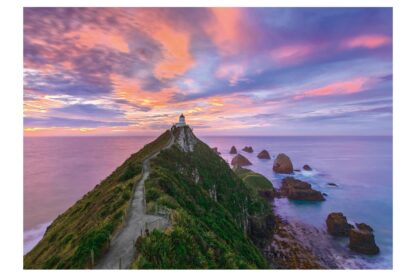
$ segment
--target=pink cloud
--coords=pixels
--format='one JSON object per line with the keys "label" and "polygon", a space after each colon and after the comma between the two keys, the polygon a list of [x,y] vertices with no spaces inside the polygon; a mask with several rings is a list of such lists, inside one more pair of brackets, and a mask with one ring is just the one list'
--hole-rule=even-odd
{"label": "pink cloud", "polygon": [[331,95],[350,94],[357,93],[363,90],[366,84],[368,84],[369,78],[367,77],[359,77],[354,79],[346,81],[335,82],[318,88],[307,90],[298,95],[295,96],[295,99],[301,99],[307,97],[315,97]]}
{"label": "pink cloud", "polygon": [[204,26],[205,31],[220,51],[220,54],[224,56],[233,55],[237,54],[247,47],[250,42],[249,37],[243,32],[247,30],[247,26],[244,25],[244,13],[242,9],[236,8],[217,8],[210,8],[212,15],[212,20],[208,21]]}
{"label": "pink cloud", "polygon": [[361,35],[363,36],[354,37],[347,40],[343,42],[343,47],[348,48],[353,48],[362,47],[372,49],[380,47],[387,44],[391,43],[391,38],[387,36],[381,35]]}
{"label": "pink cloud", "polygon": [[278,62],[282,64],[292,64],[300,61],[315,52],[315,47],[314,47],[310,45],[290,45],[286,46],[280,47],[279,48],[272,50],[271,55],[272,58]]}
{"label": "pink cloud", "polygon": [[246,66],[242,64],[223,64],[218,67],[218,68],[215,74],[217,78],[228,79],[229,84],[232,86],[236,85],[239,82],[244,79],[244,77],[246,70]]}

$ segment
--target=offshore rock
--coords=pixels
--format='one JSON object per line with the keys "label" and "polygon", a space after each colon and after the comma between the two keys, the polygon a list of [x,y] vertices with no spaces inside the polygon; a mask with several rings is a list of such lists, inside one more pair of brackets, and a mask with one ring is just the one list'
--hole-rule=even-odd
{"label": "offshore rock", "polygon": [[242,150],[246,152],[251,153],[253,152],[253,148],[250,146],[245,146]]}
{"label": "offshore rock", "polygon": [[373,230],[370,226],[364,223],[359,223],[361,224],[356,224],[357,229],[351,229],[349,232],[349,248],[354,251],[364,254],[369,255],[374,255],[380,253],[379,247],[376,245]]}
{"label": "offshore rock", "polygon": [[252,165],[252,164],[247,158],[240,154],[238,154],[232,159],[231,164],[234,166],[245,166]]}
{"label": "offshore rock", "polygon": [[263,150],[256,156],[260,159],[270,159],[270,156],[267,150]]}
{"label": "offshore rock", "polygon": [[294,178],[292,177],[287,177],[283,179],[282,184],[280,191],[281,196],[285,196],[290,199],[295,200],[320,201],[324,201],[325,199],[321,192],[316,190],[312,189],[310,184]]}
{"label": "offshore rock", "polygon": [[303,170],[308,171],[312,171],[312,168],[307,164],[306,163],[303,167]]}
{"label": "offshore rock", "polygon": [[280,153],[276,158],[273,165],[273,171],[278,173],[291,174],[293,173],[293,166],[291,161],[289,157],[286,155],[282,153]]}
{"label": "offshore rock", "polygon": [[354,228],[351,224],[348,223],[347,219],[343,214],[343,213],[338,212],[334,212],[329,214],[326,220],[327,229],[328,233],[332,235],[333,236],[347,236],[349,235],[349,231]]}

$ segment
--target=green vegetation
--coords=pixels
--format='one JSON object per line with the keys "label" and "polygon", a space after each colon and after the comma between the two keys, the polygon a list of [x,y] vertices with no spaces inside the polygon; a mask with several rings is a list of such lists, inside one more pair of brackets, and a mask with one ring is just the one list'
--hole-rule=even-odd
{"label": "green vegetation", "polygon": [[133,193],[134,185],[141,179],[142,163],[144,158],[162,149],[168,142],[170,138],[170,132],[166,131],[154,141],[150,143],[129,158],[109,176],[62,214],[58,216],[48,228],[42,240],[24,257],[24,268],[87,268],[92,267],[91,260],[92,252],[96,262],[108,247],[108,243],[112,236],[121,226]]}
{"label": "green vegetation", "polygon": [[240,167],[236,167],[235,166],[234,171],[244,182],[249,188],[254,190],[257,192],[267,191],[271,191],[273,190],[273,186],[272,184],[267,178],[260,174],[245,168]]}
{"label": "green vegetation", "polygon": [[[171,210],[172,225],[163,232],[156,230],[151,232],[149,236],[139,238],[136,244],[138,251],[138,256],[133,264],[133,268],[265,268],[269,267],[258,248],[270,239],[274,225],[274,218],[270,205],[247,185],[231,170],[227,163],[205,144],[197,139],[193,152],[182,152],[177,144],[168,149],[164,150],[150,162],[151,172],[149,177],[145,182],[147,206],[150,212],[156,205],[165,207]],[[266,187],[265,181],[260,186]],[[185,130],[190,133],[190,129]]]}

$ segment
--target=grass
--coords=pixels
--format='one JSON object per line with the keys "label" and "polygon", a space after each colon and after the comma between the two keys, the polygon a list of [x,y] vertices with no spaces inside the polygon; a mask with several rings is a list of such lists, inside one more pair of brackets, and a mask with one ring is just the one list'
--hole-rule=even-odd
{"label": "grass", "polygon": [[166,131],[154,141],[146,145],[139,151],[131,156],[109,176],[62,214],[57,217],[48,228],[42,240],[28,253],[24,257],[24,268],[28,269],[41,268],[91,268],[91,251],[96,262],[107,249],[112,235],[121,227],[136,183],[141,179],[142,163],[144,158],[158,151],[166,145],[170,138],[170,132]]}
{"label": "grass", "polygon": [[248,187],[256,191],[273,190],[273,186],[272,184],[267,178],[260,174],[245,168],[240,167],[236,167],[235,169],[234,167],[234,172],[241,178]]}

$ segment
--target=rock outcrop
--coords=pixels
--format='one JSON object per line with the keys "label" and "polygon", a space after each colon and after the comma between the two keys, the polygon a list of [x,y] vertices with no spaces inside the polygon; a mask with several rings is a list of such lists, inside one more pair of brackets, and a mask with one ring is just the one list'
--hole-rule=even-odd
{"label": "rock outcrop", "polygon": [[263,150],[256,156],[260,159],[270,159],[270,156],[267,150]]}
{"label": "rock outcrop", "polygon": [[185,127],[180,127],[176,128],[175,141],[184,152],[192,152],[194,151],[194,147],[197,142],[197,139],[190,128],[187,126],[183,126]]}
{"label": "rock outcrop", "polygon": [[[278,216],[276,216],[276,221],[273,239],[264,249],[264,253],[270,263],[272,268],[277,269],[314,269],[333,268],[323,263],[319,256],[314,253],[313,248],[306,246],[304,241],[298,238],[298,232],[303,229],[303,225],[299,228],[299,226],[293,226]],[[308,234],[311,232],[308,229]]]}
{"label": "rock outcrop", "polygon": [[328,233],[332,235],[333,236],[347,236],[349,235],[349,231],[354,228],[351,224],[349,224],[346,217],[340,212],[334,212],[329,214],[326,220],[327,229]]}
{"label": "rock outcrop", "polygon": [[250,146],[245,146],[242,150],[246,152],[251,153],[253,152],[253,148]]}
{"label": "rock outcrop", "polygon": [[213,147],[212,150],[218,155],[222,154],[219,152],[217,147]]}
{"label": "rock outcrop", "polygon": [[321,192],[318,191],[311,188],[311,184],[296,179],[292,177],[287,177],[283,179],[281,188],[280,189],[280,195],[288,198],[294,200],[320,201],[324,201],[325,199]]}
{"label": "rock outcrop", "polygon": [[232,146],[229,153],[232,154],[237,154],[237,151],[235,146]]}
{"label": "rock outcrop", "polygon": [[307,164],[306,163],[303,167],[303,170],[308,171],[312,171],[312,168]]}
{"label": "rock outcrop", "polygon": [[240,154],[238,154],[232,159],[231,164],[234,166],[247,166],[252,164],[247,158]]}
{"label": "rock outcrop", "polygon": [[276,158],[273,165],[273,171],[278,173],[291,174],[293,173],[293,166],[291,161],[289,157],[286,155],[282,153],[280,153]]}
{"label": "rock outcrop", "polygon": [[356,228],[349,230],[349,248],[354,251],[364,254],[369,255],[374,255],[380,253],[379,247],[376,245],[373,230],[370,226],[364,223],[359,223],[361,224],[356,224]]}

